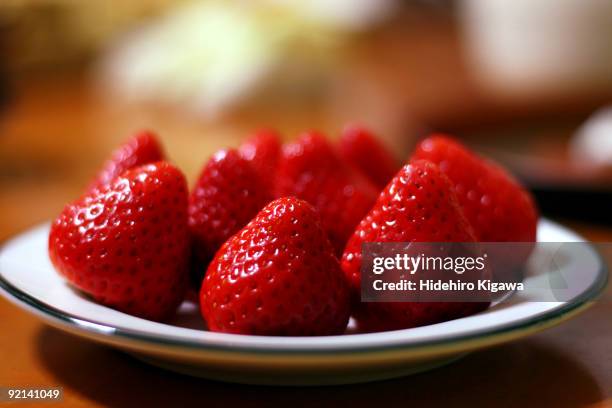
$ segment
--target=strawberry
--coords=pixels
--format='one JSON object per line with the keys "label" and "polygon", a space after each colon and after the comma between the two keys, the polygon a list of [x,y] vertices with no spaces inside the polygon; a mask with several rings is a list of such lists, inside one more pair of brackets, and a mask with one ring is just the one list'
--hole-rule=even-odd
{"label": "strawberry", "polygon": [[189,216],[189,226],[193,240],[192,280],[199,290],[203,275],[209,263],[220,246],[230,237],[250,221],[271,199],[267,189],[263,186],[256,171],[247,160],[243,159],[236,150],[223,150],[216,153],[205,166],[189,198],[188,212]]}
{"label": "strawberry", "polygon": [[344,159],[365,175],[370,181],[380,189],[383,189],[398,171],[400,167],[391,153],[365,128],[353,125],[345,128],[342,133],[339,143],[340,152]]}
{"label": "strawberry", "polygon": [[267,335],[325,335],[340,334],[345,330],[350,312],[349,294],[347,285],[330,242],[321,226],[318,215],[312,206],[304,201],[291,197],[277,199],[270,203],[243,229],[223,244],[208,269],[200,291],[201,312],[210,330],[233,333]]}
{"label": "strawberry", "polygon": [[106,161],[92,183],[89,186],[88,191],[101,187],[107,184],[127,170],[141,165],[164,160],[164,154],[155,134],[145,130],[137,133],[114,151],[111,155],[110,159]]}
{"label": "strawberry", "polygon": [[187,191],[185,178],[177,168],[165,162],[157,162],[128,170],[105,186],[92,191],[73,203],[67,205],[52,225],[49,237],[49,256],[56,270],[74,286],[103,304],[133,315],[154,320],[163,320],[171,316],[183,298],[187,280],[187,266],[189,255],[189,235],[187,223]]}
{"label": "strawberry", "polygon": [[362,244],[368,242],[476,242],[473,230],[463,213],[452,190],[450,182],[435,165],[424,161],[416,161],[403,167],[382,192],[373,208],[361,222],[348,242],[341,260],[341,265],[350,285],[355,307],[354,315],[361,329],[368,331],[377,331],[399,329],[430,324],[472,314],[487,307],[487,303],[465,302],[442,302],[428,303],[406,302],[377,302],[359,303],[361,284],[361,274]]}
{"label": "strawberry", "polygon": [[478,240],[484,242],[535,242],[538,213],[531,195],[509,174],[496,164],[478,156],[451,138],[439,135],[435,135],[421,141],[414,154],[413,158],[428,160],[439,165],[441,171],[447,175],[453,184],[455,192],[466,216],[474,228]]}
{"label": "strawberry", "polygon": [[359,222],[371,207],[376,199],[376,189],[366,180],[353,173],[339,157],[325,138],[321,134],[314,132],[308,132],[300,137],[296,142],[285,145],[278,165],[275,192],[277,197],[292,196],[302,199],[312,204],[319,213],[323,226],[328,234],[337,254],[341,254],[348,238],[352,233]]}
{"label": "strawberry", "polygon": [[280,153],[281,147],[280,137],[275,130],[264,129],[257,132],[239,147],[239,151],[242,157],[251,163],[257,172],[261,181],[265,184],[267,188],[272,188],[273,180]]}

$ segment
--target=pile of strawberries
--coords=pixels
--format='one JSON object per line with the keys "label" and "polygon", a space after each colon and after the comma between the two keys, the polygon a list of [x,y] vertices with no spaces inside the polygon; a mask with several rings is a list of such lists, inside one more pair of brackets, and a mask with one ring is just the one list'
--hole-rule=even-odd
{"label": "pile of strawberries", "polygon": [[200,310],[210,331],[265,335],[329,335],[343,333],[352,314],[362,331],[390,330],[430,324],[475,313],[489,306],[483,303],[360,303],[361,244],[365,242],[534,242],[536,235],[537,211],[530,195],[498,165],[479,157],[449,137],[434,135],[422,141],[408,162],[401,167],[390,153],[366,130],[357,126],[344,129],[337,147],[317,132],[308,132],[284,146],[275,131],[261,131],[237,149],[220,150],[210,158],[191,192],[181,171],[166,160],[155,134],[140,132],[115,151],[83,196],[66,206],[52,226],[49,238],[49,256],[57,271],[75,287],[102,304],[136,316],[159,321],[169,319],[192,289],[199,291]]}

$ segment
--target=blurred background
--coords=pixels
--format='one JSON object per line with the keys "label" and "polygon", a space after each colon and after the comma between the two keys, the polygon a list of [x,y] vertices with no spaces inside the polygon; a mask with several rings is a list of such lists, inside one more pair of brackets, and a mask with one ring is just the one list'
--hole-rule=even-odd
{"label": "blurred background", "polygon": [[536,194],[544,214],[603,226],[612,223],[612,107],[612,55],[612,0],[313,0],[253,0],[249,1],[143,0],[136,1],[2,0],[0,8],[0,241],[37,222],[54,217],[66,202],[78,195],[112,149],[136,130],[147,127],[159,133],[169,155],[193,181],[208,156],[219,148],[237,145],[254,130],[263,127],[275,127],[289,140],[302,130],[318,128],[334,139],[345,123],[356,122],[369,126],[401,158],[406,158],[415,141],[433,131],[455,134],[477,149],[507,164]]}

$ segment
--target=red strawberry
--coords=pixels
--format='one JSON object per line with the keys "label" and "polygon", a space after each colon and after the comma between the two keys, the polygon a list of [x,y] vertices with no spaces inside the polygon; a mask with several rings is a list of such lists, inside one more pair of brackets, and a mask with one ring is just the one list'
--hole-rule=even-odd
{"label": "red strawberry", "polygon": [[445,173],[454,185],[455,192],[466,216],[474,228],[477,238],[483,242],[535,242],[538,214],[532,197],[510,174],[494,163],[479,157],[454,140],[444,136],[436,135],[421,141],[414,154],[413,158],[428,160],[439,165],[441,171]]}
{"label": "red strawberry", "polygon": [[267,189],[263,186],[254,168],[234,150],[223,150],[216,153],[208,162],[204,168],[189,198],[189,225],[193,240],[193,246],[192,279],[199,290],[203,275],[209,263],[220,246],[230,237],[250,221],[271,199]]}
{"label": "red strawberry", "polygon": [[129,139],[111,154],[111,158],[105,163],[90,186],[88,190],[101,187],[109,183],[116,177],[120,175],[125,171],[134,167],[163,160],[164,156],[160,145],[155,134],[149,131],[141,131]]}
{"label": "red strawberry", "polygon": [[349,293],[347,285],[332,247],[320,224],[318,216],[312,206],[301,200],[291,197],[277,199],[269,204],[244,228],[223,245],[208,268],[200,293],[201,312],[210,330],[233,333],[267,335],[323,335],[340,334],[346,329],[350,311]]}
{"label": "red strawberry", "polygon": [[280,137],[275,130],[264,129],[257,132],[250,138],[240,146],[239,151],[242,157],[251,163],[257,172],[261,180],[268,188],[272,188],[273,180],[273,175],[275,174],[281,147]]}
{"label": "red strawberry", "polygon": [[331,241],[338,255],[342,253],[345,243],[359,222],[375,202],[376,190],[367,180],[360,178],[350,170],[338,156],[325,138],[316,132],[310,132],[303,135],[298,141],[284,146],[282,155],[278,166],[275,192],[277,197],[288,196],[294,196],[307,201],[312,204],[319,213],[323,226],[329,235]]}
{"label": "red strawberry", "polygon": [[[361,222],[347,244],[341,263],[350,284],[354,301],[360,298],[361,274],[362,244],[366,242],[475,242],[473,231],[460,208],[449,181],[434,164],[423,161],[416,161],[403,167],[382,192],[373,208]],[[487,303],[451,302],[424,303],[408,302],[399,302],[393,303],[375,302],[361,303],[357,302],[354,315],[360,327],[367,331],[392,330],[424,325],[469,315],[486,308]]]}
{"label": "red strawberry", "polygon": [[347,126],[342,133],[339,145],[340,151],[343,157],[356,168],[360,171],[375,185],[382,190],[398,171],[400,167],[393,156],[367,129],[357,126]]}
{"label": "red strawberry", "polygon": [[187,191],[185,178],[177,168],[165,162],[158,162],[129,170],[101,189],[90,192],[77,201],[66,206],[51,228],[49,239],[49,256],[57,271],[73,285],[103,304],[130,314],[153,320],[162,320],[171,316],[183,298],[187,280],[187,266],[189,255],[189,236],[187,224]]}

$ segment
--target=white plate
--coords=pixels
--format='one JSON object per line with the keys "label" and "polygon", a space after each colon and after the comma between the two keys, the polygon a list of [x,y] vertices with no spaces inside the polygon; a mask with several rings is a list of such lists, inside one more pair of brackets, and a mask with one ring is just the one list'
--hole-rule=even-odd
{"label": "white plate", "polygon": [[[558,324],[588,307],[605,286],[607,278],[606,269],[595,249],[589,248],[580,261],[588,260],[594,270],[586,274],[590,282],[584,282],[584,289],[566,302],[531,302],[522,295],[514,295],[512,299],[476,315],[429,326],[388,332],[319,337],[279,337],[236,335],[204,331],[198,312],[192,304],[184,303],[177,319],[170,324],[157,323],[128,315],[92,302],[69,288],[53,269],[47,255],[47,238],[49,226],[45,224],[23,233],[6,244],[0,253],[0,291],[6,298],[57,328],[119,348],[153,364],[184,373],[228,381],[267,384],[334,384],[360,382],[401,376],[429,369],[451,361],[470,351],[519,338]],[[553,222],[542,220],[539,225],[538,240],[555,242],[584,241],[579,236]],[[578,273],[584,273],[574,266]]]}

